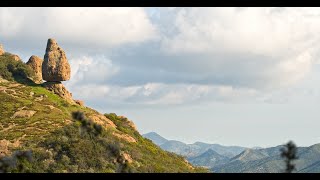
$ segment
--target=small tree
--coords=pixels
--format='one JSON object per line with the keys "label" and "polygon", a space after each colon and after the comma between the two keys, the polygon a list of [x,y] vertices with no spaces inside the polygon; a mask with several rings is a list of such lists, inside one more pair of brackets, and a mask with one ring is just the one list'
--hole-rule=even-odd
{"label": "small tree", "polygon": [[291,173],[296,169],[294,164],[293,163],[294,160],[298,159],[297,155],[297,148],[295,144],[291,141],[290,141],[284,146],[286,147],[281,148],[281,157],[284,158],[286,165],[285,173]]}
{"label": "small tree", "polygon": [[103,130],[102,126],[93,122],[91,119],[86,119],[85,114],[79,111],[75,111],[77,112],[73,112],[72,115],[73,119],[80,122],[81,123],[80,132],[86,132],[95,136],[101,135],[101,134]]}
{"label": "small tree", "polygon": [[30,151],[18,151],[14,152],[12,156],[8,156],[0,158],[0,173],[7,173],[12,171],[15,172],[24,172],[25,168],[23,162],[26,161],[31,162],[32,160],[32,151],[28,150]]}

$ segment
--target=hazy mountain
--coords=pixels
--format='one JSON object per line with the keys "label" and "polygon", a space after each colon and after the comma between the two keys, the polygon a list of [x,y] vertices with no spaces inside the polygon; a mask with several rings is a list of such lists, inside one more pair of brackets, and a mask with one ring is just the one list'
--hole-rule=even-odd
{"label": "hazy mountain", "polygon": [[[232,173],[279,173],[284,171],[285,165],[283,160],[280,156],[280,150],[282,146],[274,147],[256,150],[247,150],[237,156],[233,158],[227,163],[223,165],[212,167],[211,170],[215,172]],[[297,156],[298,154],[299,159],[295,161],[296,167],[298,172],[320,172],[320,144],[318,144],[308,147],[298,147],[298,151]]]}
{"label": "hazy mountain", "polygon": [[210,149],[211,149],[220,154],[221,155],[231,158],[240,153],[245,149],[246,149],[245,147],[233,146],[225,146],[217,144],[211,144],[200,142],[196,142],[192,144],[189,144],[189,146],[193,148],[195,152],[196,150],[197,152],[196,154],[200,155]]}
{"label": "hazy mountain", "polygon": [[[273,147],[265,148],[258,147],[248,148],[236,146],[225,146],[217,144],[211,144],[200,142],[196,142],[192,144],[188,144],[178,141],[172,140],[168,140],[160,146],[162,149],[185,156],[191,164],[198,166],[209,167],[212,172],[229,173],[278,173],[283,172],[285,168],[285,164],[283,160],[280,156],[280,149],[284,147],[283,145]],[[297,170],[299,172],[320,172],[320,144],[316,144],[309,147],[298,147],[298,155],[299,159],[295,161]],[[158,139],[166,139],[155,133]],[[155,137],[148,136],[151,140]]]}
{"label": "hazy mountain", "polygon": [[191,164],[198,166],[203,166],[208,168],[227,163],[229,160],[229,158],[221,155],[214,151],[215,150],[209,149],[208,150],[199,156],[192,158],[188,159]]}
{"label": "hazy mountain", "polygon": [[300,170],[299,172],[306,173],[319,173],[320,171],[320,161],[318,161],[313,164],[307,167]]}
{"label": "hazy mountain", "polygon": [[157,144],[159,146],[167,142],[168,140],[166,139],[154,132],[150,132],[150,133],[145,134],[142,136],[153,141],[153,143]]}
{"label": "hazy mountain", "polygon": [[224,146],[217,144],[211,144],[200,142],[196,142],[192,144],[187,144],[179,141],[173,140],[168,140],[164,143],[158,143],[156,142],[160,140],[158,139],[167,140],[156,133],[153,132],[151,136],[150,137],[150,133],[144,134],[143,136],[151,140],[157,144],[163,149],[168,151],[173,152],[186,157],[189,158],[195,157],[200,155],[211,149],[221,155],[226,157],[231,158],[240,153],[247,148],[244,147],[234,146]]}
{"label": "hazy mountain", "polygon": [[258,150],[254,149],[247,149],[243,151],[243,152],[229,160],[232,161],[238,161],[245,162],[257,160],[262,159],[268,157],[268,155],[266,155]]}
{"label": "hazy mountain", "polygon": [[298,151],[298,155],[299,159],[297,161],[297,166],[296,164],[298,171],[299,171],[303,169],[313,165],[313,168],[315,168],[313,164],[319,161],[320,161],[320,144],[316,144],[306,148],[299,148]]}

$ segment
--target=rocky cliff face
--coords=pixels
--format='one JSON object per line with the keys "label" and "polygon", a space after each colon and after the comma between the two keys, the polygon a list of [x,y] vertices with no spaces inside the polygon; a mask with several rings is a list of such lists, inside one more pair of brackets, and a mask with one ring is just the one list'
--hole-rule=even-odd
{"label": "rocky cliff face", "polygon": [[43,60],[37,56],[33,56],[35,55],[31,56],[28,62],[27,61],[27,65],[29,65],[34,71],[34,75],[35,73],[33,80],[34,82],[39,84],[42,83],[42,66]]}

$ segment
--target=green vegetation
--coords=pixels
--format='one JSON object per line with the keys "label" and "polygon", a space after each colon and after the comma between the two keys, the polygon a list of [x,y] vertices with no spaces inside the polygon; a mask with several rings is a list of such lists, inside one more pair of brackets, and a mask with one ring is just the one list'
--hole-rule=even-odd
{"label": "green vegetation", "polygon": [[[33,149],[33,160],[31,164],[28,160],[20,163],[23,168],[19,170],[13,169],[9,172],[82,172],[98,172],[102,173],[107,172],[206,172],[206,169],[194,169],[189,167],[181,156],[161,150],[158,146],[154,145],[150,140],[146,139],[139,135],[134,137],[138,139],[138,143],[131,143],[117,139],[112,136],[112,129],[96,128],[100,126],[87,119],[79,112],[72,114],[76,121],[53,132],[35,146],[31,143],[26,143],[22,149]],[[128,161],[124,154],[128,155],[132,158],[132,162]]]}
{"label": "green vegetation", "polygon": [[[143,137],[136,131],[131,127],[129,125],[128,120],[129,119],[117,116],[114,112],[109,114],[105,114],[106,117],[111,120],[117,125],[119,130],[128,134],[136,139],[138,143],[133,143],[123,142],[124,146],[123,146],[125,151],[132,155],[132,158],[137,160],[139,163],[139,168],[136,170],[139,172],[189,172],[190,170],[185,161],[183,157],[173,153],[162,150],[159,146],[155,145],[152,141]],[[207,170],[202,168],[196,168],[192,171],[199,172],[207,172]],[[170,166],[174,164],[176,166]]]}
{"label": "green vegetation", "polygon": [[27,170],[26,166],[24,165],[30,165],[30,163],[32,160],[32,152],[30,151],[15,151],[12,156],[8,157],[4,157],[0,158],[0,173],[17,172],[23,172]]}
{"label": "green vegetation", "polygon": [[33,77],[34,74],[31,68],[21,61],[15,61],[12,56],[8,53],[3,54],[5,55],[0,56],[0,76],[5,79],[11,81],[15,79],[16,78],[22,78],[26,79],[30,77]]}

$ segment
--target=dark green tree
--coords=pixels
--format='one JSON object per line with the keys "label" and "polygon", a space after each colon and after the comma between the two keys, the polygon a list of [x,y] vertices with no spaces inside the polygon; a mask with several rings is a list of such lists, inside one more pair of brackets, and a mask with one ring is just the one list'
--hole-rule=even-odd
{"label": "dark green tree", "polygon": [[286,165],[285,173],[292,173],[295,169],[296,171],[295,164],[293,162],[293,161],[298,159],[297,155],[297,148],[295,144],[291,141],[290,141],[280,150],[281,152],[281,157],[284,158]]}

